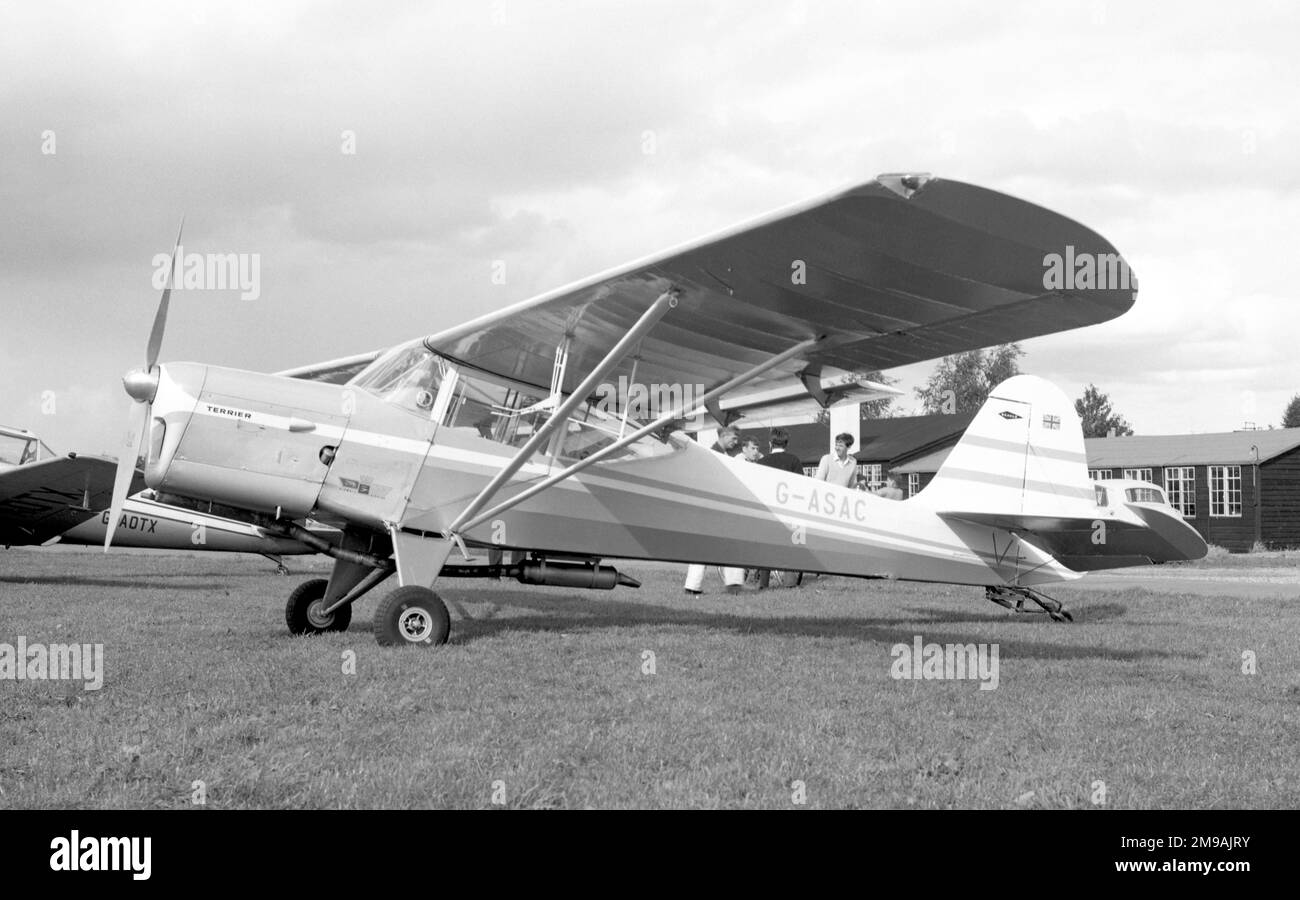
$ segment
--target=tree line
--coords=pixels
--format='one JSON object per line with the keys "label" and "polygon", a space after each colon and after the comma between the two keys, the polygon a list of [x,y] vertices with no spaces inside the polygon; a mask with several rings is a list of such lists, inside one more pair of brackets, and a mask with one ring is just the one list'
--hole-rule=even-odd
{"label": "tree line", "polygon": [[[943,357],[923,387],[915,389],[925,414],[948,414],[979,409],[994,387],[1008,378],[1020,374],[1019,359],[1025,354],[1017,342],[1000,346]],[[1075,410],[1081,419],[1085,438],[1134,435],[1134,429],[1124,416],[1117,412],[1109,396],[1091,382],[1074,402]],[[897,414],[892,406],[892,397],[862,404],[862,419],[874,419]],[[1283,428],[1300,427],[1300,392],[1287,403],[1281,422]],[[868,375],[873,380],[892,385],[899,380],[877,371]]]}

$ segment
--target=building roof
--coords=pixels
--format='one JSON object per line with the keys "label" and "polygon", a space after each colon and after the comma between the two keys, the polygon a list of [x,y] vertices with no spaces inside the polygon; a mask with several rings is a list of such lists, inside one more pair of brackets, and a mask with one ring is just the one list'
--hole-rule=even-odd
{"label": "building roof", "polygon": [[[1136,436],[1085,439],[1085,446],[1089,469],[1114,469],[1184,465],[1248,465],[1257,461],[1251,447],[1258,447],[1258,462],[1265,462],[1300,446],[1300,428],[1205,434]],[[945,447],[913,459],[893,470],[898,474],[938,472],[948,454],[950,447]]]}
{"label": "building roof", "polygon": [[[1130,468],[1151,466],[1180,465],[1248,464],[1266,461],[1300,446],[1300,428],[1202,434],[1133,436],[1085,439],[1085,445],[1089,468]],[[1258,448],[1258,456],[1251,447]]]}
{"label": "building roof", "polygon": [[946,414],[875,419],[863,421],[861,427],[861,445],[855,454],[861,462],[892,462],[906,459],[933,449],[938,445],[955,443],[965,431],[974,417],[973,413],[961,414]]}
{"label": "building roof", "polygon": [[[860,463],[893,463],[926,452],[940,445],[955,443],[973,419],[973,413],[882,418],[863,420],[860,427],[860,443],[853,454]],[[830,425],[813,423],[789,426],[784,429],[791,435],[788,450],[808,465],[814,465],[828,450]],[[742,429],[742,435],[756,434],[764,441],[770,429]]]}

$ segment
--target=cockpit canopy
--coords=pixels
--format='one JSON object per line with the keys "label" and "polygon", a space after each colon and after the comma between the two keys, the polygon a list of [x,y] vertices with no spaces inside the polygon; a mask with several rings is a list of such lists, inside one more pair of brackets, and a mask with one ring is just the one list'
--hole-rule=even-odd
{"label": "cockpit canopy", "polygon": [[52,458],[56,455],[52,450],[34,435],[23,433],[16,433],[4,428],[0,433],[0,465],[15,466]]}
{"label": "cockpit canopy", "polygon": [[1149,503],[1163,505],[1168,505],[1164,493],[1157,487],[1148,485],[1126,488],[1125,495],[1127,502]]}
{"label": "cockpit canopy", "polygon": [[1111,506],[1109,499],[1112,494],[1116,500],[1122,499],[1126,503],[1139,503],[1169,506],[1165,493],[1160,487],[1148,482],[1118,479],[1108,479],[1094,482],[1098,506]]}
{"label": "cockpit canopy", "polygon": [[349,382],[349,385],[365,390],[387,401],[413,412],[429,414],[433,407],[442,383],[449,370],[449,364],[426,347],[421,339],[396,347],[379,357]]}

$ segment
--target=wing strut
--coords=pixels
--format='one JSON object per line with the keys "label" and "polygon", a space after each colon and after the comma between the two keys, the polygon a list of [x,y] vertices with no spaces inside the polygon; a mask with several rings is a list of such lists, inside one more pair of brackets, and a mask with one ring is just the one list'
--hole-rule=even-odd
{"label": "wing strut", "polygon": [[822,340],[824,336],[804,341],[769,359],[706,393],[696,400],[681,405],[648,424],[556,474],[550,476],[488,510],[465,522],[472,510],[468,509],[456,519],[449,531],[458,533],[466,531],[528,499],[545,489],[569,477],[669,423],[692,415],[720,396],[735,389],[794,356],[809,350]]}
{"label": "wing strut", "polygon": [[570,414],[589,397],[602,379],[619,364],[629,351],[659,320],[671,308],[677,305],[675,292],[666,291],[644,312],[636,323],[574,390],[541,427],[537,429],[502,470],[498,472],[448,528],[448,532],[454,534],[462,530],[461,523],[468,519],[494,497],[499,490],[546,441],[557,428],[566,423]]}

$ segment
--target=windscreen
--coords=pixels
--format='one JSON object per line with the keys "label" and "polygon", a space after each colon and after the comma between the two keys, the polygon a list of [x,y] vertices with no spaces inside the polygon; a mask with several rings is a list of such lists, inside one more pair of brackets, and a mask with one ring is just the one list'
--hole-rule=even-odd
{"label": "windscreen", "polygon": [[379,358],[355,377],[349,384],[373,394],[388,402],[413,412],[426,415],[430,414],[442,382],[448,371],[448,364],[444,359],[431,352],[420,340],[393,349]]}

